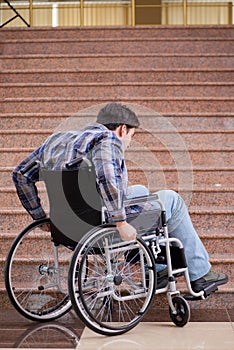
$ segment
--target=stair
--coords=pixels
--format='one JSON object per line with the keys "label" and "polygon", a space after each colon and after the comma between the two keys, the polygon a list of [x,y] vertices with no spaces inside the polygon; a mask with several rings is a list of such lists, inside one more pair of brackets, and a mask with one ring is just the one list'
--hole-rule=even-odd
{"label": "stair", "polygon": [[[134,143],[127,153],[130,184],[142,182],[153,191],[164,188],[176,189],[185,198],[194,224],[209,254],[215,270],[228,272],[230,282],[204,302],[195,302],[190,305],[195,314],[194,320],[206,320],[207,313],[213,313],[215,320],[223,320],[223,312],[234,307],[234,294],[233,273],[234,269],[233,232],[234,198],[233,194],[234,150],[234,100],[233,96],[234,58],[233,49],[234,27],[145,27],[131,28],[68,28],[0,29],[1,76],[0,125],[0,253],[0,282],[1,304],[10,308],[5,296],[3,281],[4,260],[11,243],[17,233],[32,220],[21,207],[11,180],[11,173],[15,165],[26,156],[72,115],[85,108],[111,101],[136,104],[156,112],[164,118],[144,114],[144,131],[139,130],[134,138]],[[153,308],[148,317],[154,317],[156,307],[165,308],[164,298],[157,297]],[[47,204],[44,187],[40,186],[40,193]],[[208,311],[200,316],[196,313],[196,309]],[[94,120],[95,116],[91,112],[86,121]]]}

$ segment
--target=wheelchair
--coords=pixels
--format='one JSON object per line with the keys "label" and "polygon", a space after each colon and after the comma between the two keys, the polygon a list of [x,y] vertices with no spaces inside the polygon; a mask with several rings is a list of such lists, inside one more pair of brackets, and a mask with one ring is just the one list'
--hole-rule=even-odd
{"label": "wheelchair", "polygon": [[[176,288],[176,277],[183,274],[191,298],[204,299],[215,289],[210,288],[196,293],[192,291],[183,246],[179,240],[168,236],[165,207],[156,194],[125,200],[124,205],[127,213],[127,221],[136,228],[138,234],[136,241],[122,241],[116,228],[102,204],[96,186],[96,175],[91,161],[85,158],[79,158],[67,164],[67,169],[59,171],[42,170],[42,177],[45,182],[50,206],[50,217],[33,222],[20,233],[13,243],[7,256],[5,270],[5,284],[10,300],[18,312],[31,320],[44,322],[54,320],[62,316],[73,307],[76,313],[86,326],[102,335],[120,335],[135,327],[144,317],[156,294],[167,293],[170,317],[175,326],[183,327],[190,320],[190,308],[187,301]],[[157,277],[156,264],[167,264],[168,280],[166,287],[157,288]],[[45,225],[50,225],[50,231],[45,231]],[[28,166],[22,173],[28,171]],[[36,165],[31,163],[30,168]]]}

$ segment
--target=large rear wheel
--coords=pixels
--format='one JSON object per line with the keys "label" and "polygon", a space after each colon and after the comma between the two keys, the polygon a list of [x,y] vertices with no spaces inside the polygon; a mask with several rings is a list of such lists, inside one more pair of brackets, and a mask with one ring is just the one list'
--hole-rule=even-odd
{"label": "large rear wheel", "polygon": [[68,293],[67,283],[69,266],[72,254],[72,251],[61,245],[55,245],[51,239],[51,233],[42,230],[42,226],[51,224],[49,219],[43,219],[33,223],[24,229],[17,237],[13,243],[6,259],[5,272],[5,284],[10,299],[15,308],[24,316],[32,320],[41,321],[46,321],[53,320],[63,315],[71,309],[71,302]]}
{"label": "large rear wheel", "polygon": [[115,227],[99,227],[88,233],[76,248],[71,263],[69,273],[69,292],[71,300],[77,314],[89,328],[100,334],[107,335],[118,335],[124,333],[137,325],[142,319],[150,305],[154,296],[156,281],[156,276],[154,259],[151,252],[147,246],[142,240],[128,242],[123,242],[120,238],[119,234]]}

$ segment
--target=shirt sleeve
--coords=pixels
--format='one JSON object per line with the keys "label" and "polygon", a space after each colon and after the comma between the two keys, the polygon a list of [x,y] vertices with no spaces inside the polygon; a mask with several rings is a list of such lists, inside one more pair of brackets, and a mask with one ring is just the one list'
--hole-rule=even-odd
{"label": "shirt sleeve", "polygon": [[126,220],[126,214],[125,210],[123,206],[123,201],[125,194],[125,184],[126,180],[124,177],[124,170],[125,166],[123,153],[122,142],[115,137],[109,135],[96,145],[93,150],[93,161],[96,172],[98,186],[101,195],[112,221],[115,222],[122,221]]}
{"label": "shirt sleeve", "polygon": [[37,220],[45,217],[46,215],[41,205],[40,198],[39,199],[37,188],[35,184],[39,179],[39,175],[41,155],[41,146],[31,154],[20,163],[14,170],[12,174],[12,179],[14,183],[20,200],[23,206],[28,212],[34,220]]}

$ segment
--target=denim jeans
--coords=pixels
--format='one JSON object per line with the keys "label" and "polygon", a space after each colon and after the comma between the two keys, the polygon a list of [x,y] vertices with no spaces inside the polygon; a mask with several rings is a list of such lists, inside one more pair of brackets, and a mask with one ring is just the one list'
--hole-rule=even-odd
{"label": "denim jeans", "polygon": [[[202,277],[207,274],[211,267],[208,254],[192,224],[185,202],[179,194],[171,190],[161,190],[163,191],[156,192],[160,199],[164,204],[166,211],[167,221],[169,236],[179,239],[183,244],[189,272],[190,280],[193,281]],[[149,195],[149,190],[145,187],[141,185],[135,185],[128,188],[127,198],[132,198],[145,195]],[[166,267],[164,265],[157,265],[157,271],[159,271]]]}

